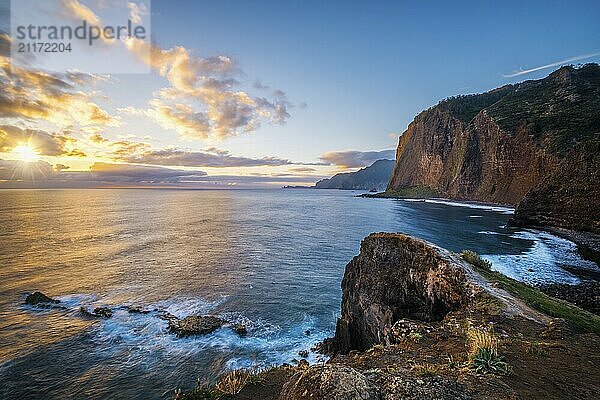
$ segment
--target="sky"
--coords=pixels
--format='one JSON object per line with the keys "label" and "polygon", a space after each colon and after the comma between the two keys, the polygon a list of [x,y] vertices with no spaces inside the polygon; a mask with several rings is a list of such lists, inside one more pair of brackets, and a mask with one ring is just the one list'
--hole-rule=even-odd
{"label": "sky", "polygon": [[[134,15],[151,26],[152,46],[127,41],[122,48],[145,64],[149,73],[136,74],[72,72],[45,72],[30,64],[11,69],[9,54],[4,54],[0,79],[4,95],[0,95],[0,187],[95,186],[278,187],[287,184],[310,184],[333,173],[356,170],[382,158],[393,158],[398,138],[417,113],[452,95],[483,92],[509,83],[542,78],[561,65],[600,61],[599,1],[518,1],[493,2],[471,1],[357,1],[335,2],[311,1],[207,1],[155,0],[136,9],[124,0],[55,0],[64,17],[76,21],[83,16],[105,22],[110,8],[119,7],[133,19]],[[1,0],[6,17],[7,0]],[[15,42],[6,34],[2,41]]]}

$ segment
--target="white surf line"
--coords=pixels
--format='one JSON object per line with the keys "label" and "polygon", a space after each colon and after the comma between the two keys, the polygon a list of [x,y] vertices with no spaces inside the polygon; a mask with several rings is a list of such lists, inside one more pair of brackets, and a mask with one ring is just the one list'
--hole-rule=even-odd
{"label": "white surf line", "polygon": [[435,204],[440,204],[452,206],[469,208],[474,209],[480,209],[482,210],[500,212],[506,214],[513,214],[515,210],[514,208],[502,206],[489,205],[481,203],[469,203],[440,198],[441,199],[413,199],[405,198],[404,201],[411,202],[423,202]]}

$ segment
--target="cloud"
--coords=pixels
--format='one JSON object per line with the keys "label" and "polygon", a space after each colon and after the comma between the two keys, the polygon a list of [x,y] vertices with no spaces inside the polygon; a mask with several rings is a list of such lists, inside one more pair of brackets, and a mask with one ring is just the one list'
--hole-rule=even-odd
{"label": "cloud", "polygon": [[22,129],[16,126],[0,125],[0,152],[6,153],[11,151],[16,147],[20,145],[26,145],[32,148],[40,155],[53,156],[69,156],[84,157],[85,153],[75,147],[77,142],[75,138],[65,135],[49,133],[45,131],[33,129]]}
{"label": "cloud", "polygon": [[65,170],[71,169],[69,168],[71,167],[63,164],[55,164],[54,166],[54,170],[58,172]]}
{"label": "cloud", "polygon": [[[154,98],[149,103],[149,108],[136,110],[131,108],[120,109],[120,111],[152,117],[162,128],[175,131],[187,138],[206,140],[220,140],[254,131],[260,127],[263,122],[274,124],[284,124],[290,117],[289,109],[291,105],[283,91],[272,90],[272,98],[256,97],[241,89],[242,83],[238,80],[246,76],[232,57],[225,55],[206,57],[196,56],[189,50],[181,46],[165,49],[137,38],[128,38],[122,41],[130,52],[167,79],[169,86],[157,91]],[[79,20],[83,19],[99,24],[99,17],[86,6],[75,0],[62,0],[63,12],[71,18]],[[146,11],[130,1],[127,6],[132,21],[141,20]],[[258,82],[253,89],[264,90],[268,87]]]}
{"label": "cloud", "polygon": [[130,18],[133,23],[137,24],[141,24],[143,19],[142,16],[147,14],[147,10],[145,5],[143,4],[139,5],[135,3],[131,2],[128,2],[128,7],[130,11]]}
{"label": "cloud", "polygon": [[279,166],[293,164],[289,160],[273,157],[254,158],[231,156],[228,152],[220,151],[219,153],[211,152],[188,151],[173,149],[154,149],[148,150],[141,148],[143,152],[128,151],[130,150],[113,153],[113,160],[137,164],[165,165],[170,166],[203,167],[212,167],[216,168],[229,167]]}
{"label": "cloud", "polygon": [[215,168],[238,167],[273,166],[296,165],[305,165],[301,163],[296,163],[286,159],[270,156],[256,158],[230,155],[230,151],[212,146],[200,151],[184,150],[173,147],[169,148],[155,148],[148,143],[125,140],[112,141],[99,134],[92,134],[87,138],[103,150],[96,154],[104,158],[123,163],[184,167],[210,167]]}
{"label": "cloud", "polygon": [[290,117],[288,110],[291,105],[283,91],[275,90],[271,100],[264,97],[255,97],[238,87],[242,84],[236,79],[245,76],[233,58],[223,55],[204,58],[195,56],[185,47],[175,47],[167,50],[140,40],[130,39],[125,42],[129,49],[168,80],[170,86],[156,92],[154,99],[150,101],[150,109],[141,111],[129,110],[134,113],[141,113],[151,116],[164,128],[174,130],[189,138],[219,140],[254,131],[265,121],[274,124],[284,124]]}
{"label": "cloud", "polygon": [[122,162],[134,164],[191,167],[211,167],[215,168],[236,167],[277,166],[299,164],[283,158],[269,156],[258,158],[244,157],[231,155],[228,150],[220,149],[213,146],[200,151],[193,151],[174,148],[155,149],[148,143],[125,140],[112,141],[99,134],[94,134],[88,137],[93,142],[105,149],[101,156],[117,162]]}
{"label": "cloud", "polygon": [[11,160],[0,160],[0,183],[7,182],[34,182],[42,180],[46,180],[54,174],[52,165],[44,161],[30,162]]}
{"label": "cloud", "polygon": [[189,106],[184,104],[178,103],[171,105],[165,104],[158,100],[153,100],[153,109],[148,111],[148,115],[154,118],[163,128],[176,130],[182,135],[189,138],[196,138],[205,139],[209,137],[211,132],[210,122],[206,114],[196,111]]}
{"label": "cloud", "polygon": [[206,173],[202,171],[191,171],[171,169],[162,167],[145,166],[124,164],[118,164],[95,162],[90,168],[93,179],[106,182],[151,183],[178,182],[182,180],[192,180],[201,177],[206,176]]}
{"label": "cloud", "polygon": [[502,76],[506,78],[510,78],[527,74],[541,70],[558,66],[571,63],[575,61],[578,61],[595,57],[600,56],[600,52],[595,52],[597,53],[593,53],[576,56],[571,58],[555,62],[540,66],[524,70],[520,70],[507,74],[502,74]]}
{"label": "cloud", "polygon": [[180,170],[161,167],[144,166],[123,164],[99,163],[93,164],[88,171],[69,171],[67,167],[61,164],[53,165],[44,161],[38,161],[34,163],[12,160],[0,160],[0,188],[58,188],[125,187],[162,187],[185,188],[222,188],[245,187],[243,188],[281,186],[289,184],[309,184],[320,177],[313,177],[310,181],[303,177],[291,176],[287,174],[271,174],[264,176],[209,176],[203,171]]}
{"label": "cloud", "polygon": [[81,20],[85,20],[89,24],[100,25],[100,20],[96,14],[90,9],[76,0],[60,0],[62,14],[67,17],[72,18],[78,22],[81,22]]}
{"label": "cloud", "polygon": [[45,182],[47,186],[94,186],[99,184],[138,183],[154,184],[169,183],[176,183],[184,181],[193,181],[206,176],[205,172],[201,171],[179,170],[161,167],[143,166],[97,162],[92,165],[88,171],[62,172],[70,168],[61,164],[57,164],[53,167],[50,163],[44,161],[28,162],[13,160],[0,160],[0,181],[13,182],[36,182],[40,184]]}
{"label": "cloud", "polygon": [[299,173],[313,172],[317,170],[316,169],[308,167],[297,167],[293,168],[289,168],[289,171]]}
{"label": "cloud", "polygon": [[262,90],[267,90],[271,87],[262,82],[262,81],[257,79],[253,84],[253,86],[255,89]]}
{"label": "cloud", "polygon": [[75,72],[59,73],[52,74],[13,65],[9,62],[9,54],[5,52],[11,41],[8,35],[0,33],[0,118],[18,118],[30,121],[37,120],[45,120],[61,127],[77,125],[81,127],[106,126],[115,126],[119,125],[119,119],[112,116],[91,100],[93,93],[82,91],[82,86],[90,85],[105,78],[99,76]]}
{"label": "cloud", "polygon": [[395,159],[395,150],[391,149],[390,150],[372,151],[333,151],[323,154],[320,159],[330,164],[336,165],[343,168],[354,168],[368,166],[374,162],[381,159]]}
{"label": "cloud", "polygon": [[92,142],[97,143],[105,143],[109,142],[109,140],[103,137],[101,134],[95,133],[96,134],[92,134],[89,138]]}

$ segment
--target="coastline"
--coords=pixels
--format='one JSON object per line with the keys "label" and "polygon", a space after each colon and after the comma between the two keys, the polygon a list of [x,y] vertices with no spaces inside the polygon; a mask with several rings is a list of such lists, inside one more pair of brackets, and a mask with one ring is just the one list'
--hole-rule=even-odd
{"label": "coastline", "polygon": [[[578,251],[582,258],[595,263],[600,267],[600,235],[590,232],[572,230],[558,227],[534,225],[528,225],[514,224],[512,218],[508,222],[508,226],[517,228],[532,229],[543,231],[573,242],[577,247]],[[408,201],[420,201],[462,207],[468,207],[486,209],[503,212],[513,215],[516,206],[504,204],[485,202],[481,202],[470,200],[451,199],[440,197],[416,197],[404,196],[393,193],[385,192],[375,193],[376,194],[366,193],[358,195],[355,197],[394,199]]]}
{"label": "coastline", "polygon": [[[324,363],[310,364],[302,359],[295,365],[284,364],[261,370],[234,370],[221,376],[215,385],[201,385],[190,391],[176,393],[175,400],[230,399],[258,399],[267,400],[304,399],[323,400],[400,398],[449,400],[534,398],[557,399],[571,398],[592,399],[599,388],[594,376],[599,364],[594,362],[594,349],[599,343],[600,317],[567,302],[550,297],[531,287],[493,271],[488,263],[473,252],[453,253],[423,240],[397,233],[373,233],[363,240],[360,253],[347,264],[342,285],[342,310],[334,336],[312,350],[326,352],[332,357]],[[590,374],[582,377],[577,366],[587,362],[593,366]],[[486,362],[479,361],[479,353],[491,352]]]}
{"label": "coastline", "polygon": [[600,266],[600,235],[591,232],[577,231],[554,227],[535,227],[535,229],[544,230],[563,238],[571,241],[577,245],[580,254],[583,258],[594,262]]}

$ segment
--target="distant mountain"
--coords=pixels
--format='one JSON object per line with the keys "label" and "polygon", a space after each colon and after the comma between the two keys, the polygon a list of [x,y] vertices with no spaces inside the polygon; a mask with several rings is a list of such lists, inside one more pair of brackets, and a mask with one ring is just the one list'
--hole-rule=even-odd
{"label": "distant mountain", "polygon": [[316,183],[315,188],[320,189],[336,189],[359,190],[384,190],[388,184],[394,168],[395,160],[379,160],[367,167],[363,168],[358,171],[349,173],[339,173],[328,179],[324,179]]}

